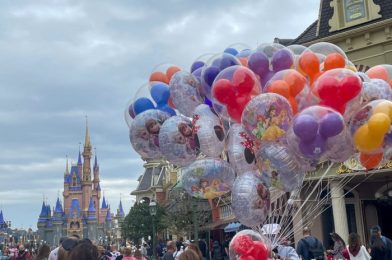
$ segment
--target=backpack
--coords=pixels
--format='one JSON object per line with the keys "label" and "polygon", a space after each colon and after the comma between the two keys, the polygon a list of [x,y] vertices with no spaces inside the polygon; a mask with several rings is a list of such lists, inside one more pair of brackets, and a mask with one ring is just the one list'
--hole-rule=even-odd
{"label": "backpack", "polygon": [[315,244],[311,245],[310,246],[309,242],[305,240],[307,239],[302,239],[306,246],[308,250],[310,259],[324,259],[324,249],[321,243],[318,239],[315,238],[316,242]]}

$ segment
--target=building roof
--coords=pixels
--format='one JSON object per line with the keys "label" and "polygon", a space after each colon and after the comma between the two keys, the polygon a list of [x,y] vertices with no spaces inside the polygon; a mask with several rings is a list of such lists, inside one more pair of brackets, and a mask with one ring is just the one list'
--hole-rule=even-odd
{"label": "building roof", "polygon": [[380,10],[381,18],[369,21],[370,22],[363,23],[331,32],[329,32],[330,28],[329,24],[329,20],[332,18],[334,10],[330,5],[331,0],[321,0],[320,10],[319,14],[319,19],[314,22],[301,34],[293,41],[292,40],[291,44],[301,44],[323,38],[343,32],[352,30],[361,27],[365,25],[376,23],[384,20],[392,18],[392,0],[374,0],[374,3],[380,6]]}
{"label": "building roof", "polygon": [[0,210],[0,225],[4,225],[5,223],[2,210]]}
{"label": "building roof", "polygon": [[56,205],[54,212],[54,214],[58,214],[62,215],[63,211],[62,205],[59,198],[57,198]]}
{"label": "building roof", "polygon": [[106,202],[105,196],[103,196],[103,198],[101,208],[103,209],[107,209],[108,207],[107,203]]}
{"label": "building roof", "polygon": [[122,202],[120,199],[119,207],[117,213],[118,216],[120,217],[124,217],[125,216],[122,204]]}
{"label": "building roof", "polygon": [[112,221],[111,220],[111,216],[110,209],[108,209],[106,213],[105,221],[108,222]]}
{"label": "building roof", "polygon": [[147,191],[152,187],[161,187],[163,184],[163,175],[165,171],[165,167],[157,166],[152,166],[154,167],[150,167],[146,168],[144,173],[142,176],[138,186],[136,190],[134,190],[131,194],[135,192],[146,191]]}
{"label": "building roof", "polygon": [[95,212],[96,210],[94,204],[93,197],[90,197],[89,208],[88,207],[88,212]]}

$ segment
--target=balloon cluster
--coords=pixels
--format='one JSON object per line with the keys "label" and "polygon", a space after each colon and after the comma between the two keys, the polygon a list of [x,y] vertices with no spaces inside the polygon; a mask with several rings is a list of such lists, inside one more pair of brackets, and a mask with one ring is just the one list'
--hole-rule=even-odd
{"label": "balloon cluster", "polygon": [[[369,69],[367,73],[358,72],[341,49],[331,43],[318,43],[307,47],[296,45],[284,47],[278,44],[262,44],[257,49],[229,47],[219,54],[200,56],[192,65],[189,72],[170,64],[155,70],[149,77],[149,82],[129,102],[125,110],[125,117],[129,127],[131,144],[144,160],[165,160],[181,169],[183,187],[192,196],[210,201],[211,207],[215,207],[211,200],[231,192],[233,211],[240,222],[251,227],[261,225],[271,213],[271,191],[291,192],[301,186],[306,173],[325,161],[342,162],[354,156],[358,157],[362,166],[368,170],[376,168],[385,160],[391,158],[392,142],[392,92],[391,87],[392,65],[379,65]],[[245,235],[233,240],[232,250],[238,259],[265,259],[263,255],[257,255],[263,245]]]}

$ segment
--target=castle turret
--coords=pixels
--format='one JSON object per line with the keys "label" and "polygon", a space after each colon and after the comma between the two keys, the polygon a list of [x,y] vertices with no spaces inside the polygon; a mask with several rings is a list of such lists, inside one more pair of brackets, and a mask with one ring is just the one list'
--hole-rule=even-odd
{"label": "castle turret", "polygon": [[7,226],[7,225],[4,219],[3,212],[4,211],[0,210],[0,230],[8,227]]}
{"label": "castle turret", "polygon": [[116,217],[120,219],[123,219],[125,216],[122,204],[122,202],[120,199],[119,207],[117,211],[117,215]]}
{"label": "castle turret", "polygon": [[97,227],[98,221],[96,215],[96,210],[94,204],[93,197],[90,197],[89,208],[88,207],[87,224],[88,228],[87,235],[90,240],[97,240],[97,233],[98,228]]}
{"label": "castle turret", "polygon": [[110,209],[107,209],[106,218],[105,216],[105,221],[104,226],[105,224],[105,228],[107,231],[111,230],[112,226],[112,222]]}
{"label": "castle turret", "polygon": [[91,158],[92,154],[91,149],[92,149],[89,132],[87,118],[86,120],[86,127],[85,140],[83,154],[83,164],[82,185],[82,191],[83,195],[82,202],[82,211],[86,213],[88,209],[90,199],[93,194],[92,193],[91,169]]}
{"label": "castle turret", "polygon": [[63,196],[67,197],[68,195],[69,197],[69,190],[71,179],[69,170],[68,161],[68,156],[66,159],[66,168],[64,174],[64,187]]}
{"label": "castle turret", "polygon": [[53,238],[53,245],[58,245],[61,237],[63,237],[63,230],[64,214],[62,206],[59,198],[57,198],[56,205],[56,206],[53,211],[52,223],[54,231]]}

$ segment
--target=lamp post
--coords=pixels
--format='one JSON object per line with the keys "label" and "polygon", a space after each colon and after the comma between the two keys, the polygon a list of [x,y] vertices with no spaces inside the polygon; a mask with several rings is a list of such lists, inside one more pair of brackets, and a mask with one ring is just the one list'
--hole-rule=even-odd
{"label": "lamp post", "polygon": [[152,259],[155,260],[156,258],[156,246],[155,223],[155,218],[157,211],[156,203],[155,201],[151,201],[149,205],[149,210],[152,217],[152,227],[153,231],[152,238],[152,246],[153,252]]}
{"label": "lamp post", "polygon": [[192,219],[194,230],[194,239],[196,242],[197,244],[198,238],[198,225],[199,225],[197,217],[197,203],[196,199],[192,198],[191,197],[192,203]]}

